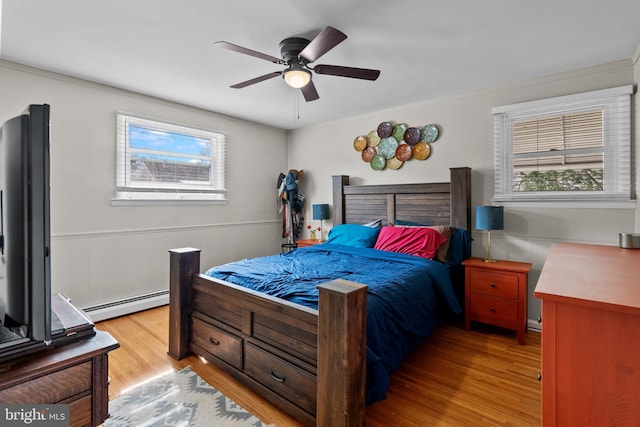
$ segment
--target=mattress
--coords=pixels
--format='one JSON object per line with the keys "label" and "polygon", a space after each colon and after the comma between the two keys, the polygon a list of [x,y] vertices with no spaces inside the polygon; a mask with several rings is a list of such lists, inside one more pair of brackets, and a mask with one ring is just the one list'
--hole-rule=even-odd
{"label": "mattress", "polygon": [[333,244],[319,244],[276,255],[242,260],[209,269],[205,274],[232,283],[315,309],[318,308],[318,284],[336,279],[343,279],[367,285],[367,405],[385,398],[391,373],[396,370],[408,352],[424,341],[434,329],[442,315],[455,316],[462,314],[462,310],[454,292],[451,279],[452,274],[451,267],[447,264],[414,256],[368,248],[362,248]]}

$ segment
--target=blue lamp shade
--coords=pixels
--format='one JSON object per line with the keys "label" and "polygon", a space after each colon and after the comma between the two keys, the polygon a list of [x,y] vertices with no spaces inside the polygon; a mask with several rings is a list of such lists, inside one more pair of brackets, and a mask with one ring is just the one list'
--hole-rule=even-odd
{"label": "blue lamp shade", "polygon": [[504,226],[503,206],[476,206],[476,229],[483,230],[502,230]]}
{"label": "blue lamp shade", "polygon": [[330,209],[329,204],[315,204],[312,206],[313,212],[313,220],[324,220],[329,219],[330,215]]}

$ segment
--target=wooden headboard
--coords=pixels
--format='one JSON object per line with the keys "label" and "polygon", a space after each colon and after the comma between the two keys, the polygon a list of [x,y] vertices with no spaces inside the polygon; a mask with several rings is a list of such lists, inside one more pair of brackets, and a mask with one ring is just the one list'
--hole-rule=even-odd
{"label": "wooden headboard", "polygon": [[449,225],[471,231],[471,169],[467,167],[450,168],[450,182],[380,185],[349,185],[349,176],[343,175],[333,176],[333,187],[334,225],[346,223],[357,223],[362,224],[381,219],[384,225],[391,223],[396,219],[431,225]]}

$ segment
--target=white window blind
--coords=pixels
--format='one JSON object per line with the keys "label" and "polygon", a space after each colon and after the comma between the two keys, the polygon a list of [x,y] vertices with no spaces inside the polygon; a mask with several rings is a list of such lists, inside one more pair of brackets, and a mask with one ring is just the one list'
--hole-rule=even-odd
{"label": "white window blind", "polygon": [[224,200],[226,196],[225,179],[225,145],[226,137],[224,133],[178,125],[117,113],[117,154],[116,199],[132,200]]}
{"label": "white window blind", "polygon": [[622,87],[494,108],[494,131],[495,201],[503,201],[631,200],[630,151],[630,102],[631,86]]}

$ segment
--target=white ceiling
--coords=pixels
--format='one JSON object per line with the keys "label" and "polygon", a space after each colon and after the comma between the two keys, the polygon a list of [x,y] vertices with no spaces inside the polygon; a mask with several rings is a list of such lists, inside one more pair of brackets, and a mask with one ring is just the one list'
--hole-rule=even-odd
{"label": "white ceiling", "polygon": [[[373,0],[15,0],[1,0],[2,16],[0,58],[190,105],[284,129],[291,129],[403,105],[632,57],[640,42],[640,0],[425,0],[403,1]],[[223,40],[278,57],[280,40],[296,35],[311,39],[329,24],[347,34],[347,39],[315,63],[379,69],[382,73],[376,82],[317,74],[312,77],[321,99],[307,103],[299,92],[276,78],[241,89],[233,89],[228,86],[269,72],[281,70],[282,66],[213,46],[214,41]]]}

